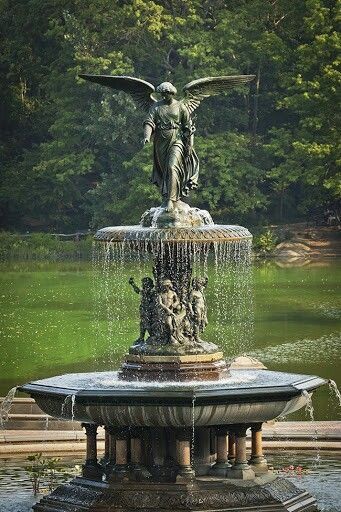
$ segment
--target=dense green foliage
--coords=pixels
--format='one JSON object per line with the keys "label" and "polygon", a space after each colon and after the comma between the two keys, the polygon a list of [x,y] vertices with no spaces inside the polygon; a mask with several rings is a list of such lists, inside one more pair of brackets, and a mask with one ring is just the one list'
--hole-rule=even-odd
{"label": "dense green foliage", "polygon": [[267,220],[288,220],[313,214],[333,205],[341,195],[337,148],[337,86],[340,80],[337,58],[341,40],[336,28],[337,0],[178,0],[0,0],[1,45],[0,66],[1,133],[0,137],[2,176],[0,193],[2,226],[7,229],[74,229],[106,223],[137,222],[143,209],[159,203],[158,191],[150,183],[150,148],[141,148],[142,114],[128,97],[82,81],[77,76],[79,72],[135,75],[156,84],[166,79],[173,82],[179,87],[194,78],[226,74],[255,73],[256,79],[251,86],[205,101],[198,110],[196,148],[201,161],[201,186],[191,201],[194,206],[209,207],[216,220],[260,222]]}
{"label": "dense green foliage", "polygon": [[73,260],[81,258],[90,259],[92,250],[93,239],[93,235],[89,235],[78,239],[71,239],[65,240],[48,233],[42,233],[36,232],[29,235],[21,235],[5,232],[0,232],[0,260],[8,260],[13,258],[23,260],[52,260],[52,261],[69,259]]}

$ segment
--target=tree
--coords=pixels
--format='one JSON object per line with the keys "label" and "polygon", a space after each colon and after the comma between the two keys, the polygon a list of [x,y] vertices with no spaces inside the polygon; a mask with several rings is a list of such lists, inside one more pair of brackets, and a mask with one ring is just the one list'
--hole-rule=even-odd
{"label": "tree", "polygon": [[134,75],[157,84],[168,79],[178,86],[198,77],[227,74],[254,73],[257,77],[252,85],[203,102],[198,112],[196,142],[201,165],[201,187],[189,201],[197,206],[210,208],[216,219],[249,222],[273,218],[282,220],[308,214],[314,208],[336,201],[340,193],[340,179],[337,173],[338,116],[335,110],[337,99],[339,37],[336,30],[336,2],[332,0],[235,0],[232,4],[221,0],[95,0],[89,3],[78,0],[0,0],[0,21],[3,26],[0,89],[2,132],[0,138],[3,174],[0,196],[3,227],[7,229],[71,229],[110,223],[137,222],[141,211],[159,203],[158,193],[148,180],[152,168],[147,150],[141,149],[139,132],[136,127],[141,126],[142,115],[129,97],[85,82],[77,78],[80,72]]}

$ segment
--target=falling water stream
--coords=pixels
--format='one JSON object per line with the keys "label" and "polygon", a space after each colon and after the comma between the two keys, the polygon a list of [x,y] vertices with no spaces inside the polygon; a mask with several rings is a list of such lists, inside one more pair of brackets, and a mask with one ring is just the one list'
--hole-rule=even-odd
{"label": "falling water stream", "polygon": [[237,356],[249,351],[253,345],[254,329],[253,292],[251,258],[251,242],[246,241],[232,243],[226,242],[214,245],[215,256],[214,289],[216,308],[215,337],[214,341],[226,351],[230,357]]}
{"label": "falling water stream", "polygon": [[[64,418],[70,418],[73,424],[75,417],[74,410],[75,406],[76,396],[75,394],[70,394],[65,397],[65,398],[62,404],[61,409],[61,417]],[[73,428],[74,430],[74,425]]]}
{"label": "falling water stream", "polygon": [[316,422],[314,416],[314,407],[312,401],[312,396],[306,390],[302,390],[304,391],[302,392],[306,399],[306,403],[305,410],[309,416],[312,424],[314,427],[314,434],[312,435],[312,439],[314,443],[316,452],[316,455],[314,459],[314,466],[320,464],[321,458],[320,451],[320,447],[318,443],[318,432]]}
{"label": "falling water stream", "polygon": [[195,406],[196,398],[195,391],[193,392],[192,401],[192,417],[191,436],[191,452],[190,456],[191,462],[192,464],[194,460],[195,438]]}
{"label": "falling water stream", "polygon": [[6,422],[8,419],[9,412],[11,408],[14,399],[17,391],[17,387],[12,387],[14,388],[11,388],[6,396],[2,402],[0,406],[0,428],[3,429],[5,428]]}
{"label": "falling water stream", "polygon": [[[203,338],[217,344],[231,356],[236,356],[246,352],[253,346],[253,326],[254,322],[252,284],[251,251],[251,244],[250,240],[216,242],[214,243],[189,241],[176,244],[176,258],[186,264],[192,262],[192,277],[210,275],[206,292],[210,306],[208,310],[209,324]],[[152,267],[156,258],[163,262],[174,246],[169,242],[161,240],[139,240],[137,231],[136,239],[117,242],[94,243],[93,258],[95,323],[97,330],[96,337],[102,337],[101,320],[104,310],[106,315],[106,335],[111,352],[102,356],[112,364],[117,361],[122,350],[122,342],[129,346],[138,337],[137,319],[138,315],[138,300],[136,304],[135,339],[132,331],[133,325],[127,321],[125,313],[135,299],[134,292],[127,283],[122,286],[122,277],[128,283],[129,277],[133,277],[137,286],[140,286],[141,278],[147,276],[152,277]],[[128,270],[133,267],[134,276],[129,276]],[[94,349],[97,345],[95,336]]]}

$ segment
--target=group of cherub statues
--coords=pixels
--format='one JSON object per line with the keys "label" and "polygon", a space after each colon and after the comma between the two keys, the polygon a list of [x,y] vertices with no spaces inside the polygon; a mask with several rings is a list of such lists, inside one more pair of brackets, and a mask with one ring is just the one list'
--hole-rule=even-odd
{"label": "group of cherub statues", "polygon": [[140,307],[140,335],[137,343],[144,344],[146,333],[150,334],[145,343],[151,344],[155,343],[170,344],[174,345],[200,343],[200,335],[204,330],[207,324],[207,307],[204,292],[208,282],[208,277],[193,277],[191,281],[191,285],[188,293],[186,299],[180,299],[174,285],[170,279],[161,279],[158,285],[155,285],[154,280],[149,277],[144,277],[141,283],[142,285],[140,289],[131,276],[129,283],[133,288],[135,292],[139,294],[141,298]]}

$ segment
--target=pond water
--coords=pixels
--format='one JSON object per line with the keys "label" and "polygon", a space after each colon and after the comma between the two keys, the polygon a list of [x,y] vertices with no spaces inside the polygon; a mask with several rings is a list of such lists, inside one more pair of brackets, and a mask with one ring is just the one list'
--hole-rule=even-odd
{"label": "pond water", "polygon": [[[320,512],[341,512],[341,489],[339,484],[341,475],[341,457],[333,453],[321,453],[320,461],[316,461],[316,454],[309,452],[284,452],[280,451],[273,454],[266,454],[268,461],[280,475],[291,480],[299,487],[306,490],[316,497]],[[2,461],[0,468],[0,512],[29,512],[37,499],[33,495],[29,475],[26,470],[28,462],[17,460]],[[80,466],[74,466],[82,461],[73,459],[64,459],[60,462],[55,481],[59,483],[69,480],[73,476],[80,473]],[[41,488],[42,493],[48,492],[48,481],[42,477]]]}
{"label": "pond water", "polygon": [[[150,273],[150,268],[137,270],[134,263],[130,262],[103,277],[89,262],[52,262],[2,262],[0,278],[1,319],[0,372],[0,396],[6,394],[11,387],[33,380],[68,372],[100,371],[116,369],[127,349],[139,335],[138,316],[139,298],[128,285],[129,276],[135,275],[137,284],[142,275]],[[227,268],[215,273],[212,264],[208,269],[209,282],[206,293],[209,310],[209,325],[205,333],[205,339],[219,343],[227,357],[248,353],[257,357],[272,370],[311,374],[333,379],[340,385],[341,338],[340,333],[341,305],[339,290],[341,262],[334,260],[297,267],[281,267],[273,262],[264,262],[244,271],[236,286],[232,286],[233,277]],[[340,411],[336,406],[336,402],[326,387],[317,391],[314,398],[315,419],[338,419]]]}

